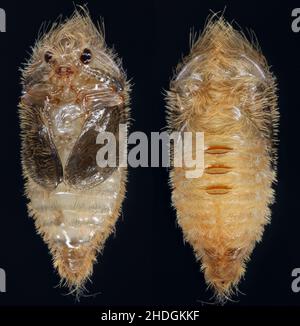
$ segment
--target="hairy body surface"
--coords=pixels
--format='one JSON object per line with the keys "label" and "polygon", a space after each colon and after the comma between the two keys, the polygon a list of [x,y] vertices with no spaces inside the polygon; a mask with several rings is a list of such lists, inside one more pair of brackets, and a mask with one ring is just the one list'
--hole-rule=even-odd
{"label": "hairy body surface", "polygon": [[70,288],[80,291],[91,274],[97,251],[102,250],[105,241],[114,228],[125,195],[126,169],[119,167],[99,167],[96,161],[97,152],[104,144],[96,144],[96,138],[99,133],[106,131],[118,134],[119,125],[128,123],[129,86],[119,60],[113,52],[106,47],[103,35],[93,24],[87,13],[76,12],[72,17],[64,22],[54,25],[50,31],[39,39],[28,62],[23,71],[23,94],[20,105],[23,174],[26,182],[26,194],[29,200],[28,206],[30,215],[34,218],[37,229],[47,244],[53,256],[54,264],[62,278]]}
{"label": "hairy body surface", "polygon": [[204,156],[205,169],[202,177],[188,180],[185,176],[186,168],[173,168],[170,177],[173,204],[177,212],[178,222],[182,229],[186,240],[192,245],[196,256],[201,262],[207,283],[212,286],[220,300],[230,296],[245,271],[245,265],[256,243],[261,239],[264,227],[269,221],[271,212],[269,206],[274,200],[274,192],[272,186],[276,179],[276,151],[275,146],[278,120],[278,116],[275,78],[270,72],[265,59],[258,49],[254,46],[240,33],[235,30],[222,18],[209,22],[204,32],[192,47],[191,52],[178,67],[176,75],[172,81],[167,97],[169,131],[181,131],[204,132],[205,149]]}

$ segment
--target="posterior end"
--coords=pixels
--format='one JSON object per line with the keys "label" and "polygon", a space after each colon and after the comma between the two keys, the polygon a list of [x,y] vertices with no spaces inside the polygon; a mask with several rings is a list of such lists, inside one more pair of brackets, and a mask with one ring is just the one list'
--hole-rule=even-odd
{"label": "posterior end", "polygon": [[92,273],[93,269],[93,265],[96,260],[96,251],[91,248],[62,248],[54,254],[54,266],[57,270],[59,275],[61,278],[61,285],[68,287],[70,291],[69,294],[74,294],[78,301],[80,297],[85,291],[85,285],[87,281]]}
{"label": "posterior end", "polygon": [[214,266],[213,268],[209,266],[205,267],[204,273],[205,275],[205,279],[209,287],[213,290],[215,303],[221,305],[225,304],[228,301],[233,301],[232,298],[238,291],[237,287],[240,280],[244,274],[245,270],[242,264],[238,263],[232,263],[232,265],[225,268],[224,269],[220,266]]}

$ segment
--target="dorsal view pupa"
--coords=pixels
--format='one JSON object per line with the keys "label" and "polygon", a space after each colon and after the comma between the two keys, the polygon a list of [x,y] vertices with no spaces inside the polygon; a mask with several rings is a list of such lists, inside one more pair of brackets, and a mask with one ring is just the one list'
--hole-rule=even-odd
{"label": "dorsal view pupa", "polygon": [[79,291],[83,289],[85,282],[91,274],[97,252],[102,250],[106,239],[113,230],[125,195],[126,169],[120,166],[110,167],[99,167],[96,161],[97,152],[103,145],[96,142],[98,134],[102,132],[110,132],[118,137],[119,125],[128,123],[129,86],[120,61],[111,49],[107,48],[102,31],[94,25],[86,11],[76,11],[71,18],[55,25],[37,41],[30,59],[23,70],[22,78],[23,92],[19,108],[21,126],[23,175],[26,183],[26,194],[29,200],[28,209],[30,214],[34,219],[37,230],[47,244],[53,257],[53,263],[63,281],[72,289]]}
{"label": "dorsal view pupa", "polygon": [[233,29],[231,25],[222,18],[212,18],[203,33],[193,45],[190,53],[178,67],[167,95],[168,119],[170,131],[179,131],[204,132],[204,173],[200,178],[188,179],[185,175],[186,167],[172,167],[170,178],[172,189],[172,201],[177,213],[178,222],[182,229],[185,239],[191,244],[204,272],[206,282],[213,288],[218,300],[222,301],[230,297],[245,272],[246,263],[256,243],[261,240],[265,225],[270,221],[270,205],[274,200],[274,192],[272,185],[276,180],[276,146],[279,115],[277,105],[276,82],[261,51],[247,40],[243,34]]}

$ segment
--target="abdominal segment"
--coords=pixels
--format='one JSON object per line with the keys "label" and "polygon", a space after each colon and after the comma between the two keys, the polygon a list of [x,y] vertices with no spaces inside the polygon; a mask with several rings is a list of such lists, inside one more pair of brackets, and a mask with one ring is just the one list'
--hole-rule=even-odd
{"label": "abdominal segment", "polygon": [[275,79],[270,72],[263,56],[244,37],[221,18],[210,22],[202,35],[192,48],[191,53],[179,67],[177,75],[173,80],[168,94],[169,124],[170,131],[181,131],[184,125],[184,131],[204,132],[205,149],[203,154],[205,167],[203,175],[199,178],[186,178],[185,167],[174,167],[171,172],[172,200],[177,213],[178,221],[183,231],[185,239],[192,245],[196,256],[200,261],[207,282],[214,290],[220,300],[228,297],[244,274],[247,261],[257,241],[261,239],[264,227],[268,223],[271,214],[269,206],[274,200],[272,185],[277,176],[273,167],[276,163],[276,150],[274,146],[278,119]]}

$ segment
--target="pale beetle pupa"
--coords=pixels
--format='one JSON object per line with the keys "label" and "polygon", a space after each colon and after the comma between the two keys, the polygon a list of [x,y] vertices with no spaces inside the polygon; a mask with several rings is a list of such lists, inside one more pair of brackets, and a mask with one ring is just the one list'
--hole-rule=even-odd
{"label": "pale beetle pupa", "polygon": [[37,230],[47,244],[53,257],[53,263],[61,278],[71,289],[82,290],[87,279],[91,275],[97,252],[102,250],[105,241],[114,228],[124,197],[127,172],[125,167],[98,167],[96,160],[96,154],[103,144],[95,144],[99,131],[108,131],[118,137],[119,124],[127,124],[129,112],[129,85],[119,60],[112,50],[107,48],[102,31],[94,25],[87,12],[83,9],[82,13],[77,10],[71,18],[52,27],[50,31],[41,37],[33,49],[32,56],[23,70],[23,94],[19,107],[22,144],[22,162],[29,213],[34,219]]}
{"label": "pale beetle pupa", "polygon": [[190,53],[179,66],[167,94],[168,122],[170,131],[182,131],[204,132],[205,149],[204,154],[205,171],[201,178],[187,179],[185,175],[185,167],[173,167],[170,176],[172,191],[172,201],[177,213],[177,219],[185,238],[193,247],[196,257],[200,260],[206,281],[214,290],[218,299],[222,301],[230,296],[244,274],[246,263],[256,243],[261,239],[264,227],[269,221],[271,213],[269,206],[274,202],[274,192],[272,185],[276,180],[276,145],[279,114],[277,106],[276,82],[261,51],[221,17],[211,19],[200,37],[193,45]]}

